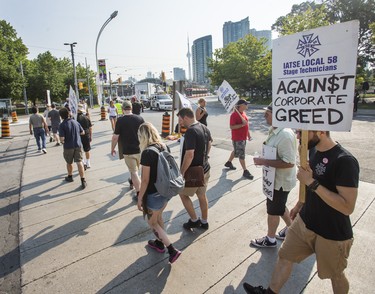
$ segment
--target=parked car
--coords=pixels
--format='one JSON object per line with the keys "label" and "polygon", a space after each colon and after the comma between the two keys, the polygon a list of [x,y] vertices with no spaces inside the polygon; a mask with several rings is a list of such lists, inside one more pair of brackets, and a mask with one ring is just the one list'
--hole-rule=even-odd
{"label": "parked car", "polygon": [[141,103],[142,103],[145,108],[149,108],[150,106],[150,99],[145,95],[141,95],[140,98]]}
{"label": "parked car", "polygon": [[167,110],[171,111],[172,109],[172,107],[173,101],[169,95],[165,94],[159,94],[155,95],[152,95],[150,101],[150,109],[153,110],[153,109],[160,110]]}

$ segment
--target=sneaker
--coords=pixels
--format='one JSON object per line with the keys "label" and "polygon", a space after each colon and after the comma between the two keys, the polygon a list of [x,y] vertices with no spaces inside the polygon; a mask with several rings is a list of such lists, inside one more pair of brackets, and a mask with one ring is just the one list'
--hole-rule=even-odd
{"label": "sneaker", "polygon": [[87,187],[87,182],[85,180],[81,180],[81,188],[84,189]]}
{"label": "sneaker", "polygon": [[169,259],[169,263],[173,263],[178,259],[182,252],[178,250],[174,251],[171,255],[170,253]]}
{"label": "sneaker", "polygon": [[269,240],[266,235],[265,237],[259,239],[255,239],[251,240],[251,244],[254,246],[262,248],[272,248],[277,246],[277,242],[276,241],[274,242],[269,241]]}
{"label": "sneaker", "polygon": [[53,138],[51,136],[49,142],[50,140],[50,144],[53,140]]}
{"label": "sneaker", "polygon": [[244,177],[250,180],[253,180],[254,176],[247,170],[244,170],[243,174],[243,178]]}
{"label": "sneaker", "polygon": [[43,147],[42,151],[45,155],[47,152],[48,151],[44,148]]}
{"label": "sneaker", "polygon": [[287,225],[286,227],[285,227],[276,234],[276,238],[280,240],[284,240],[286,236],[288,229]]}
{"label": "sneaker", "polygon": [[149,240],[148,242],[148,246],[160,253],[164,253],[165,251],[165,246],[161,241],[157,240]]}
{"label": "sneaker", "polygon": [[66,176],[65,179],[65,181],[69,182],[73,182],[73,180],[74,182],[73,177]]}
{"label": "sneaker", "polygon": [[37,153],[42,153],[42,150],[40,149],[38,149]]}
{"label": "sneaker", "polygon": [[200,228],[206,230],[210,229],[209,228],[209,224],[207,223],[203,223],[201,222]]}
{"label": "sneaker", "polygon": [[60,146],[62,144],[58,142],[58,143],[55,144],[55,146]]}
{"label": "sneaker", "polygon": [[197,228],[201,226],[201,223],[199,219],[198,220],[194,222],[190,219],[189,220],[189,221],[183,224],[183,228],[185,228],[187,230],[191,230],[193,228]]}
{"label": "sneaker", "polygon": [[254,287],[249,284],[245,282],[244,284],[243,282],[243,287],[246,292],[246,293],[251,294],[261,294],[266,293],[267,290],[265,289],[261,286]]}
{"label": "sneaker", "polygon": [[233,162],[227,161],[224,166],[229,168],[231,170],[236,170],[236,166],[235,168],[232,163]]}
{"label": "sneaker", "polygon": [[128,178],[128,182],[130,187],[129,187],[131,191],[134,187],[133,184],[133,183],[131,179],[132,178]]}

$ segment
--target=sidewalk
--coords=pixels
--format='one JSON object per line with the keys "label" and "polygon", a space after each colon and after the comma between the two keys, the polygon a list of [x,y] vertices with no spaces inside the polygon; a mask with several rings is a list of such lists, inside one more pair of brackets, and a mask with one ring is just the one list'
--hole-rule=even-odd
{"label": "sidewalk", "polygon": [[[183,251],[181,257],[172,265],[168,265],[168,255],[155,252],[146,246],[148,240],[154,237],[132,199],[127,181],[128,175],[124,162],[110,157],[111,132],[109,123],[98,121],[99,115],[95,114],[93,121],[95,125],[92,155],[92,168],[86,172],[88,187],[84,190],[80,190],[80,179],[74,166],[74,183],[63,182],[66,171],[61,146],[55,147],[49,142],[46,156],[36,153],[35,141],[30,139],[23,170],[20,207],[20,244],[23,293],[243,293],[242,282],[267,285],[272,273],[272,269],[277,257],[277,249],[257,249],[249,246],[250,239],[263,236],[266,230],[265,198],[261,188],[261,169],[253,166],[249,155],[247,162],[250,170],[255,176],[253,181],[243,179],[241,170],[228,171],[222,167],[230,151],[213,147],[210,155],[211,173],[208,192],[210,229],[206,231],[187,232],[183,230],[182,225],[188,217],[178,196],[170,201],[164,214],[164,218],[167,232],[175,246]],[[371,278],[375,261],[372,248],[375,241],[372,225],[375,218],[374,185],[361,181],[359,197],[355,211],[351,217],[356,238],[350,257],[347,275],[351,283],[351,293],[371,293],[375,285]],[[282,293],[332,293],[330,281],[317,278],[314,258],[310,258],[295,267],[290,279],[284,287]],[[294,189],[289,198],[289,208],[296,202],[298,189]],[[169,144],[176,157],[180,155],[176,141]],[[194,205],[199,206],[195,197]]]}

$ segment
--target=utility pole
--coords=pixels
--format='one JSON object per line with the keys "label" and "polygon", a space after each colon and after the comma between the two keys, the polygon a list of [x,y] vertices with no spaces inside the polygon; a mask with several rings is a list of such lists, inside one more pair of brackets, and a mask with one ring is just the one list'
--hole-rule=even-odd
{"label": "utility pole", "polygon": [[78,42],[75,42],[71,43],[64,43],[64,45],[69,45],[71,48],[72,62],[73,64],[74,78],[75,89],[77,101],[79,101],[79,95],[77,79],[76,69],[75,65],[74,54],[74,49],[73,49],[77,43]]}
{"label": "utility pole", "polygon": [[88,89],[89,93],[90,107],[91,108],[93,108],[93,97],[91,89],[90,82],[89,74],[87,64],[87,58],[85,57],[86,72],[87,80]]}
{"label": "utility pole", "polygon": [[109,73],[109,77],[110,89],[110,93],[109,98],[110,96],[110,102],[112,99],[112,85],[111,76],[111,72],[107,72]]}
{"label": "utility pole", "polygon": [[22,62],[21,60],[20,64],[20,68],[22,77],[23,91],[24,100],[25,106],[25,114],[28,115],[29,113],[28,109],[28,105],[26,89],[25,85],[23,69]]}

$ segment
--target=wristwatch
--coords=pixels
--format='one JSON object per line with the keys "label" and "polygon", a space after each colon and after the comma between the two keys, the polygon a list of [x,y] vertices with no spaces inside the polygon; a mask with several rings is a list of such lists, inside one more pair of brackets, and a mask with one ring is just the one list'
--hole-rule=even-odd
{"label": "wristwatch", "polygon": [[320,184],[318,180],[314,180],[307,188],[312,191],[315,192],[318,187]]}

